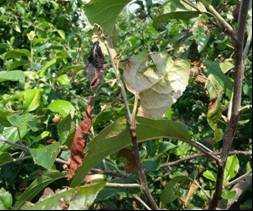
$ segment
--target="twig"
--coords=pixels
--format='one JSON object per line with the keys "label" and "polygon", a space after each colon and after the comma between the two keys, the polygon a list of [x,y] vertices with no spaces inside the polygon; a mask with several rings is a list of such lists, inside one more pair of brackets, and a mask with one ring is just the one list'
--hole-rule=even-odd
{"label": "twig", "polygon": [[238,37],[235,31],[231,25],[222,17],[218,11],[216,11],[216,10],[210,3],[206,3],[206,1],[203,1],[203,2],[207,9],[217,20],[220,24],[230,36],[233,40],[234,41],[237,43],[238,38],[236,37]]}
{"label": "twig", "polygon": [[228,128],[224,136],[223,140],[223,144],[221,156],[222,162],[218,167],[216,186],[215,191],[211,200],[209,204],[209,209],[216,209],[222,193],[223,185],[224,172],[227,159],[235,134],[237,126],[239,120],[241,103],[242,87],[243,80],[244,74],[244,59],[243,55],[245,35],[245,30],[248,11],[249,4],[249,0],[242,0],[241,5],[239,19],[239,26],[237,34],[238,39],[235,45],[236,53],[235,64],[236,62],[235,69],[235,76],[233,101],[231,117],[229,123]]}
{"label": "twig", "polygon": [[[162,164],[162,165],[159,166],[162,167],[160,168],[173,166],[179,164],[183,162],[189,161],[199,157],[203,157],[207,156],[203,153],[195,153],[197,154],[190,155],[184,158],[182,158],[178,160]],[[237,150],[229,152],[229,155],[246,155],[244,156],[252,155],[252,152],[250,151],[240,151]],[[215,154],[217,155],[221,154],[217,152]]]}
{"label": "twig", "polygon": [[[252,15],[251,13],[250,19],[248,21],[247,26],[249,27],[248,31],[247,40],[244,48],[244,52],[243,53],[245,59],[246,57],[247,56],[250,49],[250,48],[252,41]],[[248,0],[250,1],[249,4],[249,8],[252,9],[252,0]]]}
{"label": "twig", "polygon": [[14,147],[15,148],[20,149],[20,150],[28,152],[30,150],[25,146],[21,145],[7,140],[4,138],[0,136],[0,142],[2,142],[9,145]]}
{"label": "twig", "polygon": [[187,143],[193,146],[197,149],[203,153],[207,156],[211,158],[217,162],[218,163],[220,163],[221,162],[220,157],[216,154],[210,149],[202,144],[196,141],[193,141],[183,140]]}
{"label": "twig", "polygon": [[29,159],[33,158],[30,156],[25,156],[21,158],[16,158],[15,160],[15,158],[9,161],[5,162],[1,164],[0,163],[0,168],[6,165],[11,163],[15,163]]}
{"label": "twig", "polygon": [[251,173],[253,172],[247,172],[247,173],[230,182],[226,185],[226,187],[230,187],[236,184],[242,180],[243,180],[253,174]]}
{"label": "twig", "polygon": [[145,173],[140,160],[138,144],[137,140],[136,127],[136,123],[135,119],[137,110],[138,102],[138,98],[136,95],[135,98],[133,113],[131,114],[128,101],[125,87],[123,82],[121,79],[121,77],[118,66],[118,62],[116,58],[114,57],[117,55],[113,55],[112,41],[109,39],[105,41],[105,44],[113,66],[115,70],[118,83],[121,89],[121,93],[124,101],[127,112],[127,117],[128,123],[130,126],[130,133],[133,146],[133,149],[137,165],[138,173],[142,189],[149,201],[152,208],[152,209],[156,209],[155,210],[159,208],[154,199],[148,187],[148,185]]}
{"label": "twig", "polygon": [[130,184],[120,183],[106,183],[106,187],[117,188],[140,188],[141,186],[139,184],[135,183]]}
{"label": "twig", "polygon": [[95,173],[106,174],[110,175],[115,177],[126,178],[129,176],[127,175],[122,173],[116,172],[110,170],[102,169],[97,169],[93,168],[95,169],[90,170]]}
{"label": "twig", "polygon": [[152,210],[141,198],[135,195],[133,197],[139,202],[148,210]]}

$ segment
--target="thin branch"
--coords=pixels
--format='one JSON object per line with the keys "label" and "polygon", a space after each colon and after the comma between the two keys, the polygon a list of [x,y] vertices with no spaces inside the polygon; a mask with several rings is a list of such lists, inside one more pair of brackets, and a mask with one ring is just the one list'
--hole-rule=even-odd
{"label": "thin branch", "polygon": [[233,142],[237,126],[239,119],[241,106],[242,86],[245,66],[244,65],[244,59],[243,52],[244,48],[245,32],[247,17],[249,4],[249,0],[242,0],[241,5],[239,17],[239,26],[237,34],[238,39],[235,45],[236,52],[235,65],[235,74],[234,91],[232,109],[231,117],[229,123],[228,128],[224,136],[223,140],[223,144],[221,156],[222,162],[218,167],[217,178],[216,184],[215,191],[211,200],[209,204],[209,209],[216,209],[221,198],[223,187],[223,182],[225,167],[228,155]]}
{"label": "thin branch", "polygon": [[1,164],[0,163],[0,168],[8,164],[20,162],[25,160],[33,158],[30,156],[23,156],[25,157],[13,159],[9,161],[5,162]]}
{"label": "thin branch", "polygon": [[116,57],[116,53],[112,47],[110,46],[113,46],[111,40],[106,40],[105,44],[107,48],[112,64],[115,70],[118,83],[121,89],[121,93],[126,107],[127,113],[128,124],[130,125],[130,130],[131,140],[133,145],[133,149],[137,165],[138,173],[142,189],[149,201],[152,208],[153,209],[157,210],[159,208],[154,199],[148,187],[148,185],[144,169],[143,168],[140,159],[138,144],[137,140],[136,127],[136,115],[138,104],[138,98],[139,97],[135,96],[135,100],[133,112],[131,115],[125,87],[123,82],[121,79],[121,77],[118,66],[119,61],[117,61]]}
{"label": "thin branch", "polygon": [[139,202],[148,210],[152,210],[141,198],[135,195],[133,197]]}
{"label": "thin branch", "polygon": [[121,173],[112,171],[110,170],[103,169],[99,169],[93,168],[91,171],[95,173],[106,174],[110,175],[114,177],[127,178],[128,178],[128,175],[126,174]]}
{"label": "thin branch", "polygon": [[[162,164],[163,165],[160,165],[161,168],[168,167],[180,164],[181,163],[192,160],[196,158],[202,157],[206,157],[207,156],[203,153],[195,153],[197,154],[190,155],[184,158],[182,158],[178,160]],[[252,155],[252,152],[250,151],[240,151],[237,150],[229,152],[229,155],[243,155],[247,156]],[[214,154],[219,155],[221,154],[217,152]]]}
{"label": "thin branch", "polygon": [[15,143],[7,140],[4,138],[0,136],[0,142],[2,142],[9,145],[13,147],[21,150],[24,151],[28,152],[29,150],[27,147],[20,144]]}
{"label": "thin branch", "polygon": [[206,2],[207,1],[203,1],[204,4],[207,9],[216,19],[219,23],[225,30],[233,40],[233,41],[237,42],[238,38],[236,37],[238,37],[235,31],[231,25],[223,18],[220,14],[211,4]]}
{"label": "thin branch", "polygon": [[190,145],[194,146],[194,147],[207,156],[211,158],[217,162],[218,163],[222,162],[221,161],[219,156],[214,152],[210,149],[202,144],[196,141],[193,141],[183,140]]}
{"label": "thin branch", "polygon": [[252,175],[252,172],[247,172],[247,173],[230,182],[226,185],[226,187],[230,187],[236,184],[245,179],[251,175]]}
{"label": "thin branch", "polygon": [[112,47],[112,41],[110,40],[106,40],[105,43],[108,53],[110,57],[111,62],[116,74],[116,79],[117,77],[118,84],[121,90],[121,92],[124,102],[127,112],[127,116],[129,123],[131,120],[131,114],[127,97],[127,93],[123,82],[121,78],[121,75],[118,66],[119,66],[118,62],[115,61],[115,56],[117,55],[114,55],[115,53]]}
{"label": "thin branch", "polygon": [[106,183],[106,187],[117,188],[141,188],[141,186],[139,184],[135,183],[131,184],[119,183]]}
{"label": "thin branch", "polygon": [[[249,15],[251,15],[248,21],[247,20],[248,24],[247,22],[247,27],[249,27],[247,36],[247,40],[245,45],[243,54],[244,56],[244,60],[248,54],[248,52],[249,52],[252,41],[252,14]],[[253,9],[252,8],[252,0],[248,0],[250,1],[249,4],[249,8]]]}

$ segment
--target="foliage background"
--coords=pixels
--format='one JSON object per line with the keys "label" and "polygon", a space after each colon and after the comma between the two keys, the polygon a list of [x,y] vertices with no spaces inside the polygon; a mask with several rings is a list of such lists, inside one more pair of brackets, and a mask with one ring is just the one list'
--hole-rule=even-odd
{"label": "foliage background", "polygon": [[[78,0],[69,1],[63,0],[48,1],[0,0],[0,137],[19,144],[13,147],[4,143],[0,143],[0,191],[4,192],[0,198],[0,208],[10,209],[21,200],[20,196],[32,182],[51,171],[64,172],[63,166],[55,161],[57,157],[67,161],[69,154],[68,146],[71,140],[75,125],[82,117],[82,113],[87,103],[87,98],[90,94],[88,81],[85,71],[85,65],[91,48],[93,31],[83,12],[84,1]],[[161,19],[160,15],[180,10],[189,11],[181,1],[154,2],[148,0],[135,2],[136,9],[132,12],[126,7],[118,18],[117,26],[116,49],[121,56],[122,61],[145,50],[151,51],[166,52],[174,58],[180,58],[190,60],[192,68],[192,75],[187,88],[183,95],[166,113],[164,119],[183,122],[192,134],[192,140],[200,142],[214,150],[219,150],[221,146],[221,136],[226,128],[226,119],[232,88],[234,50],[229,39],[221,28],[215,26],[215,19],[204,13],[192,18],[180,14],[174,18]],[[167,168],[161,167],[165,162],[177,160],[198,151],[183,141],[164,138],[154,141],[149,141],[141,144],[141,157],[148,179],[150,189],[162,207],[170,209],[205,207],[207,204],[215,185],[213,178],[216,171],[214,164],[204,157],[200,157],[189,162]],[[104,82],[96,99],[95,104],[93,129],[91,139],[107,126],[126,114],[120,91],[115,80],[115,74],[107,56]],[[232,149],[250,151],[252,138],[252,49],[246,60],[246,71],[243,89],[243,110]],[[105,187],[96,198],[93,208],[112,208],[129,209],[142,206],[130,198],[134,195],[142,195],[138,189],[118,189]],[[119,173],[123,178],[106,175],[107,181],[114,182],[135,183],[138,178],[135,172],[131,173],[125,172],[125,160],[117,153],[106,158],[96,167]],[[232,180],[252,169],[249,157],[241,155],[231,157],[228,180]],[[216,0],[211,2],[231,25],[236,25],[235,10],[238,2],[233,0],[223,1]],[[251,208],[252,190],[246,190],[240,199],[239,208]],[[64,178],[49,184],[51,190],[62,189],[69,184]],[[227,188],[222,196],[225,202],[233,201],[235,194],[231,188]],[[184,200],[195,181],[202,187],[192,193],[189,202]],[[38,188],[38,192],[28,199],[34,203],[40,198],[43,188]],[[211,111],[210,102],[214,94],[219,100],[216,107]],[[127,93],[132,107],[133,101],[133,94]],[[218,82],[218,87],[213,87],[207,82]],[[14,159],[21,159],[17,163]],[[23,150],[24,145],[28,152]]]}

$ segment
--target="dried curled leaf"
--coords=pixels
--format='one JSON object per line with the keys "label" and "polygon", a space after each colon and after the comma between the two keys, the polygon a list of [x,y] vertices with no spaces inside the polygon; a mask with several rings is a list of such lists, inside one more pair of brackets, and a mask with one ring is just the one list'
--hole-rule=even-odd
{"label": "dried curled leaf", "polygon": [[77,169],[82,165],[84,156],[83,157],[83,152],[85,148],[86,144],[86,140],[90,132],[90,131],[92,124],[93,101],[93,97],[89,97],[88,104],[88,105],[85,112],[84,119],[77,127],[75,133],[70,150],[71,150],[71,156],[69,161],[68,172],[68,179],[70,179],[74,176]]}
{"label": "dried curled leaf", "polygon": [[153,118],[160,118],[172,104],[176,102],[178,98],[182,95],[185,90],[188,83],[189,78],[190,74],[190,65],[187,61],[182,59],[174,60],[170,57],[163,53],[149,53],[143,52],[138,55],[133,57],[129,60],[124,73],[124,76],[128,90],[135,94],[139,95],[141,105],[139,109],[139,115],[144,117]]}

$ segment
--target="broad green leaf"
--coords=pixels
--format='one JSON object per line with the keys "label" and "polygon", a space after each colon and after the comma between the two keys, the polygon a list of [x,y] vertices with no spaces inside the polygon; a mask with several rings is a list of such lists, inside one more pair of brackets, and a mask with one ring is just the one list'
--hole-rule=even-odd
{"label": "broad green leaf", "polygon": [[188,184],[190,181],[190,179],[188,177],[184,176],[177,176],[173,178],[167,183],[167,184],[162,192],[160,198],[161,203],[162,201],[163,206],[165,206],[172,202],[181,196],[180,191],[180,186],[181,188],[184,184]]}
{"label": "broad green leaf", "polygon": [[65,177],[65,174],[61,172],[55,171],[47,171],[33,181],[30,185],[22,194],[17,197],[17,200],[14,206],[15,209],[20,209],[26,201],[30,201],[31,200],[35,197],[46,187],[50,184],[59,179],[61,179]]}
{"label": "broad green leaf", "polygon": [[221,64],[220,62],[220,67],[223,73],[225,74],[230,70],[233,68],[234,68],[233,60],[231,59],[228,59],[224,60]]}
{"label": "broad green leaf", "polygon": [[59,154],[60,150],[60,144],[58,143],[53,143],[55,144],[46,145],[48,146],[40,145],[39,147],[35,148],[30,148],[29,150],[32,156],[35,163],[45,168],[46,169],[51,169],[53,166],[58,154]]}
{"label": "broad green leaf", "polygon": [[199,16],[202,13],[198,11],[177,11],[173,12],[170,12],[159,16],[153,19],[155,28],[156,27],[160,27],[158,26],[166,24],[171,20],[169,19],[187,20],[190,20],[191,18],[195,18]]}
{"label": "broad green leaf", "polygon": [[36,132],[38,128],[37,127],[37,120],[34,115],[33,115],[29,113],[26,113],[21,115],[19,114],[14,114],[7,117],[8,120],[11,124],[12,125],[20,129],[21,130],[31,130]]}
{"label": "broad green leaf", "polygon": [[2,188],[0,190],[0,210],[8,210],[12,207],[13,199],[12,201],[12,196],[9,192]]}
{"label": "broad green leaf", "polygon": [[224,181],[225,183],[228,182],[236,176],[238,172],[240,167],[239,162],[239,161],[236,155],[233,155],[228,157],[225,169],[224,176]]}
{"label": "broad green leaf", "polygon": [[30,52],[29,50],[25,49],[13,49],[15,50],[11,50],[7,52],[6,51],[5,58],[6,59],[11,59],[16,58],[25,57],[29,58],[31,53]]}
{"label": "broad green leaf", "polygon": [[[164,53],[151,53],[150,55],[144,52],[138,55],[131,58],[128,63],[125,71],[124,76],[128,90],[135,94],[138,94],[140,98],[140,102],[139,115],[145,117],[152,118],[156,119],[161,118],[171,105],[176,102],[178,98],[182,95],[185,90],[188,83],[189,78],[190,74],[190,66],[188,61],[181,59],[173,60]],[[155,67],[149,65],[148,63],[149,61],[154,63]]]}
{"label": "broad green leaf", "polygon": [[233,200],[236,195],[236,191],[230,190],[224,190],[222,193],[222,198],[226,200]]}
{"label": "broad green leaf", "polygon": [[232,93],[233,89],[233,80],[223,73],[221,69],[219,64],[215,62],[207,62],[207,69],[206,69],[208,76],[207,86],[211,86],[212,86],[213,91],[211,88],[212,87],[208,88],[209,96],[210,94],[210,99],[213,99],[217,97],[221,92],[222,91],[227,94],[228,97],[230,97]]}
{"label": "broad green leaf", "polygon": [[11,113],[11,112],[5,109],[0,107],[0,125],[8,127],[9,125],[10,127],[10,124],[7,119],[7,118]]}
{"label": "broad green leaf", "polygon": [[207,115],[207,120],[209,125],[212,129],[214,132],[214,140],[217,142],[221,141],[223,137],[223,133],[222,129],[220,129],[218,124],[221,118],[223,110],[223,107],[221,103],[222,96],[220,95],[219,94],[218,98],[213,100],[212,103],[209,104],[209,107]]}
{"label": "broad green leaf", "polygon": [[213,171],[207,170],[203,173],[203,175],[204,177],[214,182],[216,181],[216,175]]}
{"label": "broad green leaf", "polygon": [[[7,140],[15,142],[23,138],[29,131],[30,130],[26,127],[19,127],[19,133],[17,127],[12,126],[10,127],[4,127],[2,134]],[[1,146],[0,144],[0,148],[2,148]],[[20,138],[19,136],[20,134]]]}
{"label": "broad green leaf", "polygon": [[93,184],[82,186],[81,187],[64,189],[53,195],[41,200],[33,205],[27,206],[23,206],[22,209],[27,210],[62,210],[61,203],[63,200],[68,206],[69,204],[68,210],[85,210],[89,208],[93,203],[96,198],[98,193],[102,190],[106,183],[105,181],[101,181]]}
{"label": "broad green leaf", "polygon": [[9,153],[3,152],[0,151],[0,165],[4,165],[7,161],[8,162],[12,160],[12,158]]}
{"label": "broad green leaf", "polygon": [[67,144],[68,146],[68,142],[69,140],[73,135],[75,131],[75,128],[73,124],[72,125],[73,121],[70,115],[69,115],[63,119],[57,126],[57,130],[59,138],[60,141],[62,145]]}
{"label": "broad green leaf", "polygon": [[59,84],[65,86],[69,86],[70,85],[70,81],[69,77],[65,74],[62,74],[64,75],[59,75],[61,76],[57,77],[57,82],[59,82]]}
{"label": "broad green leaf", "polygon": [[66,117],[68,114],[72,114],[70,115],[73,116],[75,111],[75,109],[73,105],[68,101],[62,100],[57,100],[53,101],[49,106],[48,104],[48,109],[53,112],[60,114],[62,117]]}
{"label": "broad green leaf", "polygon": [[88,4],[84,6],[85,15],[86,15],[91,24],[96,24],[100,25],[103,29],[104,32],[110,36],[114,34],[116,19],[117,21],[117,17],[125,6],[131,1],[129,0],[91,0]]}
{"label": "broad green leaf", "polygon": [[54,58],[45,63],[41,69],[39,71],[39,75],[40,77],[44,77],[47,70],[49,68],[57,62],[57,58]]}
{"label": "broad green leaf", "polygon": [[22,85],[25,81],[25,76],[23,72],[24,71],[20,71],[19,70],[15,71],[0,71],[0,82],[9,81],[17,81],[21,83]]}
{"label": "broad green leaf", "polygon": [[40,105],[41,97],[42,93],[42,89],[38,89],[36,88],[34,89],[29,89],[22,92],[23,98],[23,105],[27,112],[33,111],[37,109]]}
{"label": "broad green leaf", "polygon": [[[75,176],[72,181],[71,185],[76,186],[82,183],[83,179],[90,169],[102,161],[102,159],[111,154],[117,153],[117,152],[126,147],[131,145],[131,140],[128,127],[127,127],[125,118],[121,118],[116,121],[107,127],[90,142],[87,146],[88,151],[86,155],[84,164],[79,168]],[[141,117],[137,117],[137,132],[138,142],[142,142],[150,140],[154,140],[162,138],[173,138],[182,140],[190,143],[190,136],[189,132],[185,126],[181,123],[167,120],[156,120],[148,119]]]}

